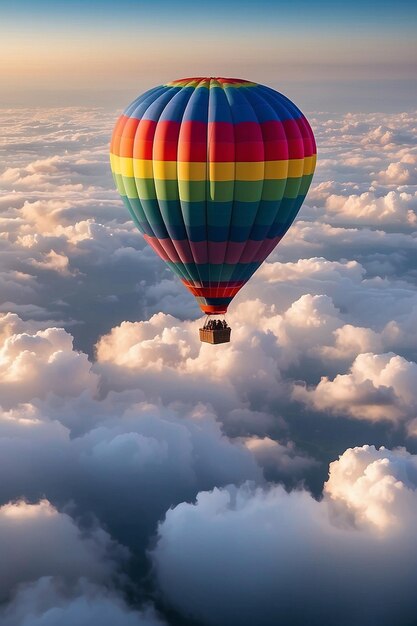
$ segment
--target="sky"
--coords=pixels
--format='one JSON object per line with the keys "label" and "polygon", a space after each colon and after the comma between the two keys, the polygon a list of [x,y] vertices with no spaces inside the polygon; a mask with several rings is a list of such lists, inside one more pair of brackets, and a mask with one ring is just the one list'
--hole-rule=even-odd
{"label": "sky", "polygon": [[377,102],[380,109],[399,111],[405,104],[412,108],[416,95],[416,54],[415,27],[417,10],[414,3],[402,0],[398,2],[275,2],[266,0],[234,2],[155,1],[87,2],[57,2],[27,1],[12,3],[1,0],[0,72],[3,102],[14,106],[35,105],[92,104],[100,100],[103,105],[119,106],[145,89],[166,81],[193,75],[220,75],[251,79],[284,89],[301,104],[324,110],[363,110],[364,104],[370,111]]}
{"label": "sky", "polygon": [[[416,626],[417,544],[417,195],[417,113],[415,105],[415,7],[410,3],[199,3],[24,2],[2,5],[0,143],[0,555],[0,626],[316,626]],[[310,121],[318,145],[318,163],[311,189],[290,231],[231,304],[227,320],[232,328],[232,343],[216,346],[199,343],[201,315],[194,298],[141,238],[115,191],[108,160],[109,139],[119,113],[141,90],[190,73],[250,78],[279,88],[299,105]]]}

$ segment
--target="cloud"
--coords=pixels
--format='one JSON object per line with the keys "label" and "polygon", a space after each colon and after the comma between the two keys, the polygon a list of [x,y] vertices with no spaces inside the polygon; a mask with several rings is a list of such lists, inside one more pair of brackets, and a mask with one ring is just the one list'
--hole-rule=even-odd
{"label": "cloud", "polygon": [[411,184],[415,185],[417,182],[417,155],[406,155],[399,161],[390,163],[386,169],[382,170],[378,173],[377,180],[378,182],[389,185],[407,185]]}
{"label": "cloud", "polygon": [[[45,406],[27,403],[3,413],[0,422],[0,471],[9,478],[0,489],[0,500],[6,502],[23,494],[33,501],[44,495],[56,506],[62,507],[72,502],[76,512],[95,516],[121,541],[130,546],[143,549],[156,527],[157,522],[171,504],[193,499],[200,488],[209,489],[218,484],[241,483],[248,479],[263,483],[262,473],[249,449],[239,442],[233,442],[223,435],[218,423],[205,407],[199,406],[186,415],[147,402],[133,403],[131,397],[119,398],[112,396],[107,404],[84,398],[84,404],[79,400],[74,407],[70,398],[65,411],[61,402],[50,401],[49,411],[52,421],[45,416]],[[73,422],[79,428],[82,421],[85,433],[72,436],[68,427],[63,424]],[[79,410],[89,418],[81,421]]]}
{"label": "cloud", "polygon": [[[416,194],[400,193],[393,191],[388,192],[387,195],[378,197],[373,193],[368,191],[358,195],[340,196],[333,194],[327,197],[325,204],[325,209],[331,221],[340,223],[361,224],[371,224],[378,225],[383,223],[391,225],[396,224],[402,226],[408,226],[415,227],[417,224],[417,198]],[[402,184],[400,180],[396,184]]]}
{"label": "cloud", "polygon": [[69,268],[69,258],[65,255],[56,253],[53,249],[50,252],[44,255],[44,260],[40,261],[32,260],[32,265],[37,268],[49,270],[58,272],[64,276],[70,276],[72,273]]}
{"label": "cloud", "polygon": [[175,606],[208,624],[305,624],[306,614],[311,624],[329,623],[327,616],[341,624],[368,624],[375,619],[379,624],[408,623],[415,616],[416,604],[414,590],[417,576],[414,522],[417,504],[417,485],[416,458],[402,450],[391,451],[365,446],[349,450],[331,466],[322,501],[317,501],[306,491],[286,492],[280,487],[264,490],[247,485],[239,488],[231,487],[200,493],[195,504],[182,504],[167,512],[165,520],[160,524],[158,542],[153,554],[156,575],[165,597]]}
{"label": "cloud", "polygon": [[94,623],[103,626],[162,626],[166,623],[159,619],[153,609],[149,608],[143,611],[139,611],[129,608],[124,599],[102,587],[98,587],[82,579],[71,591],[64,588],[60,579],[49,577],[42,577],[36,583],[21,585],[13,600],[0,614],[4,626],[72,626],[89,626]]}
{"label": "cloud", "polygon": [[1,375],[0,392],[1,402],[4,407],[10,407],[18,401],[23,402],[35,397],[42,398],[51,392],[63,396],[77,396],[86,388],[93,392],[97,389],[98,379],[96,375],[91,372],[91,366],[85,354],[73,350],[72,338],[64,329],[54,328],[48,328],[44,330],[30,330],[30,323],[27,331],[14,333],[15,325],[20,326],[16,316],[12,315],[3,317],[2,322],[4,330],[3,341],[0,351],[0,369]]}
{"label": "cloud", "polygon": [[[288,409],[289,399],[302,402],[316,411],[375,421],[380,420],[403,421],[412,419],[417,401],[413,377],[415,362],[400,355],[407,346],[411,352],[417,347],[409,335],[415,319],[416,308],[393,315],[394,303],[385,319],[379,295],[390,300],[395,298],[395,292],[382,295],[377,282],[375,286],[375,301],[368,300],[363,310],[364,322],[372,316],[382,318],[375,328],[346,323],[363,312],[356,311],[350,316],[340,310],[355,295],[365,288],[370,295],[369,281],[363,281],[363,268],[356,262],[332,263],[319,258],[289,263],[266,264],[260,273],[267,286],[283,284],[282,300],[291,301],[299,287],[325,288],[340,303],[337,309],[329,295],[304,294],[280,313],[274,304],[267,306],[268,293],[266,286],[262,301],[241,299],[229,319],[233,329],[233,342],[217,351],[199,343],[197,333],[198,323],[183,322],[162,314],[155,315],[147,322],[123,323],[101,339],[97,346],[97,367],[105,382],[103,389],[119,390],[124,386],[144,389],[148,399],[162,398],[164,402],[174,399],[186,405],[199,399],[213,406],[230,435],[269,435],[274,415]],[[260,411],[272,417],[256,429],[257,417],[253,415],[251,431],[243,421],[239,429],[236,419],[238,406],[243,410]],[[251,345],[251,362],[245,362],[244,354]],[[399,350],[386,357],[376,356],[385,350]],[[320,382],[316,382],[318,370],[327,372]],[[312,371],[307,370],[306,359],[311,363]],[[290,382],[290,376],[301,382]]]}
{"label": "cloud", "polygon": [[348,374],[338,375],[332,381],[324,376],[316,387],[310,389],[302,385],[295,385],[293,392],[294,398],[321,411],[328,411],[361,419],[398,421],[414,417],[417,409],[417,396],[416,392],[417,378],[417,364],[397,355],[391,354],[376,355],[371,353],[365,353],[357,356]]}
{"label": "cloud", "polygon": [[113,542],[109,535],[98,526],[87,532],[82,532],[69,515],[58,511],[46,499],[34,504],[30,504],[23,501],[11,502],[0,507],[0,539],[2,558],[0,569],[0,593],[3,601],[9,597],[19,583],[35,581],[44,576],[60,576],[69,586],[81,577],[98,584],[106,584],[116,575],[117,569],[127,559],[127,551]]}
{"label": "cloud", "polygon": [[259,465],[263,468],[265,476],[269,481],[278,482],[283,479],[283,477],[287,478],[286,484],[291,477],[296,483],[305,471],[316,464],[314,460],[305,455],[297,451],[293,443],[289,442],[284,445],[278,441],[274,440],[269,437],[249,437],[243,440],[246,447],[251,451]]}

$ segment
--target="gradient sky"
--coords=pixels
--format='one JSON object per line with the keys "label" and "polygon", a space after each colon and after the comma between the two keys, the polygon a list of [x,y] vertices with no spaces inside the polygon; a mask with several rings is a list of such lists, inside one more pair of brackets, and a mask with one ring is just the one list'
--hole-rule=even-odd
{"label": "gradient sky", "polygon": [[[379,102],[379,108],[409,108],[414,103],[417,53],[415,38],[417,11],[415,4],[404,0],[395,3],[381,2],[321,2],[225,1],[202,2],[157,0],[150,2],[119,1],[60,2],[24,0],[12,5],[1,0],[0,4],[2,19],[0,46],[0,82],[4,105],[86,103],[123,104],[142,90],[171,79],[191,75],[221,75],[247,78],[289,91],[297,100],[321,109],[350,104],[353,108],[359,95],[362,102]],[[395,87],[387,88],[387,81],[395,81]]]}

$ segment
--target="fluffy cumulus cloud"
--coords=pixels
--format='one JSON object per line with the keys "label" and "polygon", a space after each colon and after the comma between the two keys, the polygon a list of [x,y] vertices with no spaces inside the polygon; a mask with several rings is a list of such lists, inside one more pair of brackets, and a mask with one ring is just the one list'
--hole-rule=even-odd
{"label": "fluffy cumulus cloud", "polygon": [[159,529],[158,542],[153,554],[155,573],[166,596],[175,606],[209,624],[305,624],[307,614],[309,623],[370,624],[412,623],[417,607],[414,589],[417,572],[417,546],[415,534],[415,517],[417,510],[417,458],[401,449],[392,451],[366,446],[345,451],[339,460],[331,463],[329,479],[324,487],[324,498],[318,502],[306,491],[287,492],[279,486],[265,490],[246,485],[240,488],[232,487],[199,493],[195,504],[182,504],[168,512]]}
{"label": "fluffy cumulus cloud", "polygon": [[199,342],[200,313],[194,299],[141,239],[114,190],[106,154],[115,111],[69,108],[40,110],[5,111],[0,179],[0,466],[0,546],[0,622],[8,626],[60,626],[99,623],[105,626],[191,626],[195,624],[301,624],[309,614],[312,624],[409,624],[415,615],[416,545],[412,525],[416,513],[417,395],[417,265],[416,114],[311,115],[320,153],[315,181],[299,217],[279,246],[234,301],[227,319],[232,327],[232,343],[213,347]]}
{"label": "fluffy cumulus cloud", "polygon": [[30,323],[23,325],[25,332],[16,332],[22,321],[14,314],[0,315],[0,324],[4,331],[0,355],[0,394],[2,405],[7,408],[20,401],[24,402],[34,397],[44,398],[50,392],[63,396],[76,396],[88,388],[92,392],[97,389],[98,379],[91,371],[91,366],[85,354],[73,350],[72,337],[63,328],[48,328],[36,331]]}
{"label": "fluffy cumulus cloud", "polygon": [[314,389],[307,389],[303,386],[296,385],[294,389],[294,397],[323,410],[350,415],[354,417],[375,420],[383,419],[392,420],[397,420],[414,417],[417,409],[416,387],[417,383],[417,364],[395,354],[386,354],[378,355],[371,353],[365,353],[357,356],[348,374],[339,374],[331,381],[325,376]]}

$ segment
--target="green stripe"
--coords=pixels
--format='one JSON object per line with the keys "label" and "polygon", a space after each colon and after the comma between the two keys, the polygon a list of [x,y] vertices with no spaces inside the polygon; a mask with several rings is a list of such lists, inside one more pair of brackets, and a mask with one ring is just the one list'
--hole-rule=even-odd
{"label": "green stripe", "polygon": [[130,177],[126,177],[120,176],[122,186],[123,184],[125,189],[126,195],[130,198],[139,198],[138,191],[136,185],[135,179]]}
{"label": "green stripe", "polygon": [[178,182],[177,180],[167,180],[155,179],[155,189],[157,198],[163,200],[171,200],[169,201],[178,200],[180,198]]}
{"label": "green stripe", "polygon": [[203,180],[204,181],[178,181],[179,196],[182,201],[189,202],[205,202],[209,195],[207,191],[207,181]]}
{"label": "green stripe", "polygon": [[115,180],[119,193],[125,193],[129,198],[158,199],[167,201],[180,199],[185,202],[204,202],[208,200],[215,202],[230,202],[234,201],[249,202],[257,202],[261,199],[268,201],[277,201],[283,198],[294,198],[301,194],[305,195],[311,183],[312,175],[295,178],[255,181],[211,181],[209,185],[204,181],[187,181],[143,179],[116,175]]}
{"label": "green stripe", "polygon": [[[233,201],[234,196],[235,182],[233,181],[210,181],[206,186],[206,181],[203,181],[203,183],[207,189],[207,199],[208,199],[214,202],[228,202]],[[193,185],[194,181],[189,181],[190,188]]]}
{"label": "green stripe", "polygon": [[234,198],[235,201],[250,203],[251,202],[258,203],[262,197],[262,193],[264,184],[264,180],[258,180],[256,181],[235,181]]}
{"label": "green stripe", "polygon": [[302,181],[300,186],[299,195],[301,195],[305,196],[307,193],[311,183],[312,182],[313,174],[311,174],[302,177]]}
{"label": "green stripe", "polygon": [[287,183],[285,188],[284,197],[286,198],[290,198],[294,199],[299,195],[299,191],[302,180],[302,176],[301,178],[289,178],[287,179]]}
{"label": "green stripe", "polygon": [[286,179],[278,179],[276,180],[266,179],[263,185],[262,200],[271,201],[279,201],[283,198],[286,187]]}

